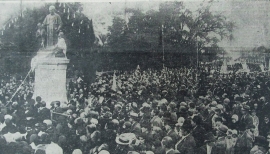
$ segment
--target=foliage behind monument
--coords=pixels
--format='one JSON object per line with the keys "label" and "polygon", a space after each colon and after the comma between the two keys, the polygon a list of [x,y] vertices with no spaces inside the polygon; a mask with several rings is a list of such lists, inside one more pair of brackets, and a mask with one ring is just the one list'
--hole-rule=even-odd
{"label": "foliage behind monument", "polygon": [[234,24],[228,20],[226,18],[222,13],[216,13],[211,11],[211,1],[206,5],[200,6],[197,10],[193,11],[190,10],[185,7],[184,2],[166,2],[160,4],[158,11],[152,10],[145,12],[138,9],[125,9],[126,13],[130,16],[128,21],[116,16],[113,20],[113,25],[109,27],[108,42],[108,46],[115,50],[136,51],[162,51],[162,47],[164,46],[166,52],[179,52],[183,53],[200,51],[208,47],[219,49],[218,42],[224,39],[233,40],[232,33],[234,26]]}
{"label": "foliage behind monument", "polygon": [[92,21],[83,14],[78,11],[80,7],[82,7],[80,3],[68,3],[64,4],[56,3],[54,4],[47,4],[39,8],[27,9],[23,12],[23,17],[19,16],[17,22],[6,21],[10,24],[7,24],[4,32],[1,37],[2,45],[5,49],[20,52],[25,52],[32,53],[38,51],[39,45],[37,39],[35,35],[37,30],[37,23],[43,23],[45,16],[49,13],[48,9],[50,5],[55,5],[56,9],[56,13],[60,15],[63,22],[62,30],[65,34],[66,38],[66,42],[68,46],[69,52],[73,52],[82,50],[85,48],[91,48],[95,40],[95,37],[93,28]]}

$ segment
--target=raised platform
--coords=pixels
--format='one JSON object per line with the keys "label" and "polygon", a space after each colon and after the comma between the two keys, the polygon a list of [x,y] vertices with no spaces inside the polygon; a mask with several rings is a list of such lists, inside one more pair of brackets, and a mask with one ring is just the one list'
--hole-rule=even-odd
{"label": "raised platform", "polygon": [[52,56],[50,50],[49,52],[45,51],[46,52],[41,52],[37,54],[37,56],[32,59],[32,67],[35,71],[35,82],[34,93],[33,98],[39,96],[47,103],[46,107],[50,108],[50,103],[53,101],[67,102],[66,78],[66,72],[68,62],[69,64],[69,59],[65,58],[56,58]]}

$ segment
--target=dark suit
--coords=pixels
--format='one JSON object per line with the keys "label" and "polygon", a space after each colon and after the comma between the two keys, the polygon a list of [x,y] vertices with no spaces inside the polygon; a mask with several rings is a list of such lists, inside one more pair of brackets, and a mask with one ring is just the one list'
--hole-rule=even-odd
{"label": "dark suit", "polygon": [[[207,145],[206,144],[200,147],[196,150],[196,154],[207,154]],[[211,149],[211,154],[213,154],[212,150]]]}
{"label": "dark suit", "polygon": [[246,131],[240,136],[239,136],[236,142],[235,149],[235,154],[249,154],[251,149],[252,149],[253,145],[253,137]]}
{"label": "dark suit", "polygon": [[225,137],[222,137],[218,138],[218,139],[215,143],[215,144],[212,149],[212,152],[210,153],[217,154],[226,154],[226,142]]}
{"label": "dark suit", "polygon": [[268,133],[270,130],[270,122],[266,123],[264,122],[266,121],[263,121],[259,123],[259,134],[262,136],[267,137]]}
{"label": "dark suit", "polygon": [[270,107],[270,103],[269,102],[265,102],[261,107],[259,110],[259,114],[257,115],[263,115],[260,117],[258,118],[263,119],[264,117],[262,116],[267,115],[269,114]]}
{"label": "dark suit", "polygon": [[41,108],[38,113],[38,120],[42,122],[43,120],[47,119],[51,119],[51,114],[49,109],[45,107],[43,108]]}
{"label": "dark suit", "polygon": [[193,134],[196,144],[196,146],[197,148],[202,146],[204,143],[204,136],[206,133],[205,129],[201,126],[199,124],[197,127],[196,126],[192,132],[192,136]]}
{"label": "dark suit", "polygon": [[207,132],[212,131],[212,127],[213,129],[212,124],[212,119],[215,114],[215,112],[210,112],[205,120],[204,119],[203,125],[205,129]]}
{"label": "dark suit", "polygon": [[167,134],[167,136],[171,137],[173,141],[173,144],[176,144],[179,139],[179,135],[173,130],[170,130]]}
{"label": "dark suit", "polygon": [[178,143],[174,146],[176,146],[176,151],[177,149],[180,153],[181,154],[193,154],[195,153],[194,150],[196,146],[196,143],[193,136],[190,133],[188,136],[181,140],[177,142]]}
{"label": "dark suit", "polygon": [[247,115],[243,115],[240,120],[239,123],[239,129],[240,131],[244,131],[249,127],[253,125],[253,119],[250,114],[245,114]]}
{"label": "dark suit", "polygon": [[136,135],[140,136],[142,132],[140,124],[137,122],[136,122],[132,124],[131,128],[131,132],[135,134]]}

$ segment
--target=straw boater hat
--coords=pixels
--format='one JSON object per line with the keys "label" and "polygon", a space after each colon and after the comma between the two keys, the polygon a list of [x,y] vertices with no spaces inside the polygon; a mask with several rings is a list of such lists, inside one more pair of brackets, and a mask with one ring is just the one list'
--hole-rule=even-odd
{"label": "straw boater hat", "polygon": [[228,127],[224,125],[220,125],[222,126],[218,127],[218,131],[224,133],[222,134],[226,134],[228,130]]}
{"label": "straw boater hat", "polygon": [[132,141],[136,139],[136,137],[134,133],[126,133],[122,134],[120,136],[116,137],[115,141],[116,141],[117,144],[122,145],[129,145],[133,142]]}

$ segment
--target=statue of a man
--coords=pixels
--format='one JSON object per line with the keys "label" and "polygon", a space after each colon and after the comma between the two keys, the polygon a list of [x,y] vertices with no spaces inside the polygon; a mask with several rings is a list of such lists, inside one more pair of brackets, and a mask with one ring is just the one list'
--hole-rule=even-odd
{"label": "statue of a man", "polygon": [[58,33],[60,30],[62,26],[62,21],[60,17],[56,12],[55,14],[55,8],[54,6],[50,6],[49,9],[50,14],[47,15],[43,22],[43,25],[47,27],[47,47],[51,47],[55,45],[57,42],[58,37]]}

